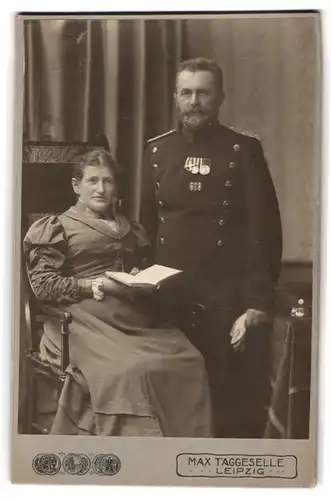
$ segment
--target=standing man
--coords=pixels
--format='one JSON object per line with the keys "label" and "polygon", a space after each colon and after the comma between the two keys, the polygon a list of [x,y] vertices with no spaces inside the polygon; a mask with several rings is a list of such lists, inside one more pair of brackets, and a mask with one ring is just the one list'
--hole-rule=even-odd
{"label": "standing man", "polygon": [[148,141],[145,155],[140,220],[153,243],[156,263],[184,270],[180,277],[161,287],[161,296],[172,312],[173,318],[205,357],[213,400],[216,435],[220,437],[263,437],[270,392],[268,377],[273,291],[279,275],[282,249],[281,225],[277,199],[272,181],[259,140],[224,127],[218,121],[218,111],[224,100],[222,71],[215,62],[202,58],[181,62],[177,75],[175,99],[179,117],[178,128]]}

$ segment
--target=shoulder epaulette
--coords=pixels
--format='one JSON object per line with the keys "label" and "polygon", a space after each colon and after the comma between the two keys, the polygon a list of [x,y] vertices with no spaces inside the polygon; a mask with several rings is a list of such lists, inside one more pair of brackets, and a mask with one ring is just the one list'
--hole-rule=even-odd
{"label": "shoulder epaulette", "polygon": [[173,129],[167,132],[154,137],[148,140],[147,139],[147,143],[149,143],[161,138],[165,137],[176,132],[176,129]]}
{"label": "shoulder epaulette", "polygon": [[245,130],[244,131],[240,132],[244,135],[255,138],[259,140],[260,140],[260,139],[259,135],[253,132],[252,132]]}
{"label": "shoulder epaulette", "polygon": [[259,135],[253,132],[251,132],[247,130],[238,130],[233,127],[228,127],[232,130],[240,134],[255,138],[259,140],[261,140],[260,139]]}

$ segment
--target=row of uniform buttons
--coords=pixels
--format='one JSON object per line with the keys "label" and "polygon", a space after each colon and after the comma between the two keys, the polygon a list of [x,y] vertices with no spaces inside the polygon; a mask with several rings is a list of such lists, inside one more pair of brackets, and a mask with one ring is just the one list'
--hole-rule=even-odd
{"label": "row of uniform buttons", "polygon": [[[166,223],[165,222],[165,218],[162,216],[160,216],[159,219],[162,224]],[[160,242],[162,246],[165,242],[164,238],[162,237],[160,237]],[[158,203],[161,208],[163,205],[163,204],[162,200],[159,200]],[[156,182],[156,186],[158,190],[160,187],[160,183],[158,182]]]}
{"label": "row of uniform buttons", "polygon": [[[156,181],[156,189],[159,190],[160,188],[160,182]],[[159,219],[161,223],[165,223],[165,220],[163,216],[159,216],[161,217]],[[155,145],[152,150],[154,154],[155,153],[156,153],[158,149]],[[158,204],[161,208],[163,205],[163,204],[162,200],[158,200]],[[160,243],[163,245],[165,241],[163,237],[160,237]],[[153,166],[154,169],[158,169],[159,168],[158,164],[154,163]]]}
{"label": "row of uniform buttons", "polygon": [[[225,220],[224,219],[220,219],[218,222],[219,226],[223,226],[225,224]],[[165,223],[165,219],[163,216],[161,216],[160,215],[159,220],[163,225]],[[223,246],[224,243],[223,240],[218,240],[217,242],[217,246]],[[164,238],[162,236],[160,239],[160,243],[163,245],[165,242]],[[163,204],[162,200],[159,200],[158,202],[159,206],[163,206]],[[224,200],[223,203],[224,206],[228,206],[228,204],[227,200]]]}
{"label": "row of uniform buttons", "polygon": [[[226,180],[225,183],[225,187],[229,188],[233,186],[233,182],[230,180]],[[236,168],[236,164],[234,161],[230,161],[229,164],[229,168],[233,170]],[[224,200],[222,204],[224,207],[228,207],[229,206],[229,202],[228,200]],[[240,146],[236,144],[235,146],[234,144],[234,150],[237,151],[240,149]],[[222,218],[219,222],[219,224],[220,226],[224,225],[225,222]],[[223,242],[222,243],[220,239],[217,245],[222,246]]]}
{"label": "row of uniform buttons", "polygon": [[[230,161],[229,164],[229,168],[233,170],[237,169],[236,168],[236,164],[234,161]],[[233,185],[232,181],[231,180],[227,180],[226,182],[225,180],[225,187],[232,187]],[[234,151],[238,151],[240,150],[240,146],[239,144],[235,144],[233,147]],[[228,199],[223,201],[223,206],[226,207],[230,206],[229,205]],[[220,219],[218,224],[221,226],[222,226],[225,224],[225,220],[224,219]],[[224,244],[223,240],[218,240],[217,244],[219,247],[224,245],[222,244]]]}
{"label": "row of uniform buttons", "polygon": [[[235,151],[239,151],[240,150],[240,146],[239,144],[235,144],[233,147],[234,152]],[[158,147],[156,146],[155,145],[152,149],[152,152],[155,153],[158,151]]]}
{"label": "row of uniform buttons", "polygon": [[[232,181],[228,180],[224,182],[226,187],[231,187],[233,186]],[[217,242],[217,246],[220,247],[224,245],[224,241],[222,240],[218,240]],[[225,208],[229,206],[229,204],[228,200],[224,200],[222,204]],[[221,227],[225,224],[225,220],[224,219],[220,219],[218,223]],[[234,162],[230,162],[229,165],[230,168],[234,169],[236,166]],[[164,224],[165,220],[163,216],[162,215],[159,219],[162,224]],[[166,242],[165,241],[163,237],[160,237],[160,242],[162,245]],[[158,200],[158,203],[160,207],[164,206],[162,200]],[[159,191],[160,185],[160,184],[157,180],[156,185],[156,187]],[[153,167],[158,169],[158,165],[154,164]]]}
{"label": "row of uniform buttons", "polygon": [[[231,180],[227,180],[226,182],[225,180],[225,187],[229,188],[233,186],[233,184]],[[230,163],[229,161],[229,168],[234,169],[236,168],[236,166],[235,162],[231,161]],[[224,241],[220,239],[220,240],[217,241],[217,245],[218,247],[222,247],[224,245]],[[220,226],[224,226],[225,222],[225,220],[224,219],[220,219],[218,222],[219,227]],[[223,207],[227,207],[229,206],[229,202],[228,200],[224,200],[222,203]]]}
{"label": "row of uniform buttons", "polygon": [[[165,218],[162,216],[161,217],[160,215],[159,220],[163,225],[165,222]],[[158,200],[158,205],[161,207],[163,207],[163,203],[162,200]],[[162,245],[166,242],[165,241],[163,237],[160,237],[160,242]],[[156,189],[159,190],[160,188],[160,184],[157,180],[156,185]],[[152,166],[157,169],[158,167],[157,163]],[[155,152],[154,149],[156,148],[153,148],[153,152]]]}
{"label": "row of uniform buttons", "polygon": [[[229,168],[235,170],[236,166],[235,162],[231,161],[230,163],[229,161]],[[225,182],[225,186],[228,187],[232,187],[233,183],[229,180]],[[224,245],[224,241],[220,239],[220,240],[217,241],[217,246],[220,247]],[[218,226],[222,226],[226,223],[224,219],[220,219],[218,223],[220,225]],[[236,152],[240,149],[240,145],[236,144],[235,144],[233,148]],[[223,201],[223,206],[226,207],[229,205],[229,202],[226,200]],[[191,325],[194,329],[196,327],[196,323],[192,321]],[[196,313],[195,311],[193,312],[192,310],[192,313],[195,317]]]}
{"label": "row of uniform buttons", "polygon": [[[223,240],[218,240],[217,242],[217,246],[219,247],[223,246],[224,243]],[[162,245],[166,242],[165,241],[163,237],[160,237],[160,242]]]}
{"label": "row of uniform buttons", "polygon": [[[218,221],[218,225],[220,226],[224,226],[225,223],[225,219],[221,219]],[[220,239],[220,240],[217,241],[217,246],[219,247],[223,246],[224,242],[224,241]],[[223,203],[224,205],[224,202]]]}
{"label": "row of uniform buttons", "polygon": [[[224,242],[223,240],[218,240],[217,242],[217,246],[219,247],[223,246]],[[162,237],[160,237],[160,243],[163,245],[165,243],[165,239]],[[219,223],[221,225],[223,225],[225,221],[224,220],[220,220]],[[160,220],[163,224],[164,222],[164,218],[162,217],[161,216]]]}
{"label": "row of uniform buttons", "polygon": [[[226,182],[225,180],[225,187],[229,188],[233,186],[233,184],[231,180],[227,180]],[[236,168],[236,164],[234,161],[230,161],[229,164],[229,168],[233,170]],[[222,204],[224,207],[228,207],[229,206],[229,202],[228,200],[224,200]],[[219,226],[223,226],[225,222],[222,218],[219,222]],[[234,144],[234,150],[237,151],[240,149],[240,146],[236,144],[235,146]],[[219,245],[217,246],[222,246],[223,244],[222,240],[219,240],[217,244]]]}
{"label": "row of uniform buttons", "polygon": [[[229,164],[229,168],[233,170],[237,169],[236,168],[236,164],[234,161],[230,161]],[[225,187],[229,188],[233,186],[233,184],[231,180],[227,180],[226,182],[225,180]],[[234,152],[235,151],[239,151],[240,150],[240,146],[239,144],[235,144],[233,147]],[[228,200],[224,200],[222,204],[224,207],[228,207],[229,206],[229,202]],[[225,224],[225,220],[224,219],[220,219],[218,223],[221,227],[222,226]],[[218,240],[217,245],[218,246],[220,247],[224,245],[224,241],[222,240]]]}

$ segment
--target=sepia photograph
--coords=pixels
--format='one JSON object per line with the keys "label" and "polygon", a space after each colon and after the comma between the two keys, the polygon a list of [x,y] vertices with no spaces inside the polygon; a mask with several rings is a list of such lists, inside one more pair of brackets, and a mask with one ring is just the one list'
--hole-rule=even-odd
{"label": "sepia photograph", "polygon": [[[16,16],[17,115],[15,133],[17,178],[15,284],[13,475],[15,482],[196,485],[313,486],[316,480],[316,450],[320,220],[321,128],[321,53],[320,12],[291,13],[96,15],[25,14]],[[146,469],[154,462],[155,475],[149,479]],[[162,453],[166,465],[154,461]]]}

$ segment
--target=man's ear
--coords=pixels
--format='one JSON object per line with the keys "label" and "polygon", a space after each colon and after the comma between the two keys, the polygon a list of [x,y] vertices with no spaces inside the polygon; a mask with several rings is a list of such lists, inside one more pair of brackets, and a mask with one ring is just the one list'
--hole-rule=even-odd
{"label": "man's ear", "polygon": [[223,103],[225,99],[225,94],[222,90],[222,92],[220,92],[218,102],[219,100],[219,105],[220,107]]}

